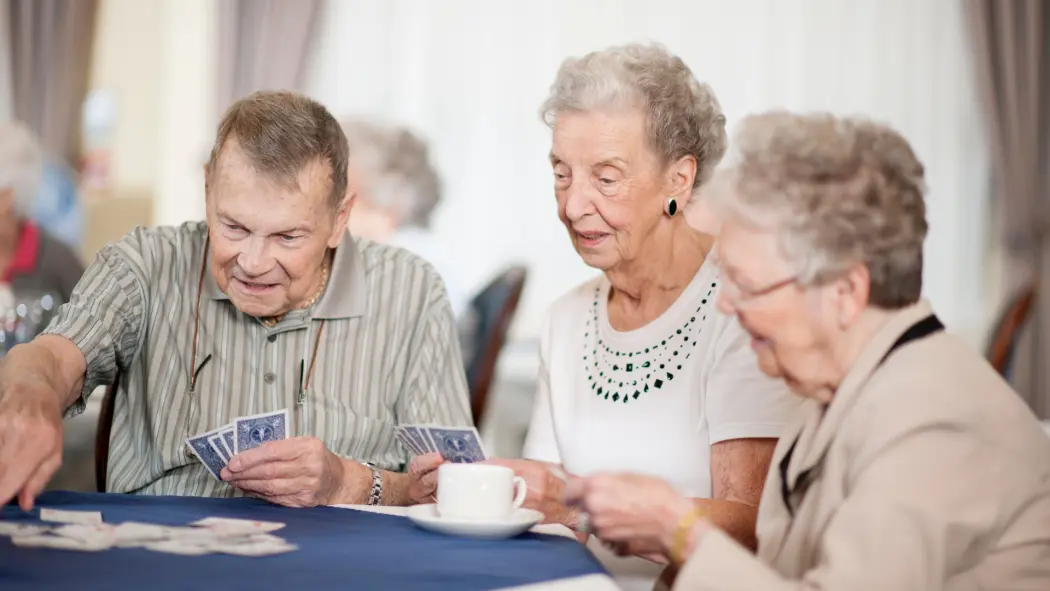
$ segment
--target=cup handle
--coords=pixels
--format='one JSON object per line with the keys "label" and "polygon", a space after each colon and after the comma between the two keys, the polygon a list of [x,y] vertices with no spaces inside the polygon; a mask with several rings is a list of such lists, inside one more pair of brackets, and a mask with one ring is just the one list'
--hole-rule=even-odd
{"label": "cup handle", "polygon": [[519,508],[525,500],[527,493],[527,483],[522,477],[514,476],[514,483],[516,491],[513,504],[514,508]]}

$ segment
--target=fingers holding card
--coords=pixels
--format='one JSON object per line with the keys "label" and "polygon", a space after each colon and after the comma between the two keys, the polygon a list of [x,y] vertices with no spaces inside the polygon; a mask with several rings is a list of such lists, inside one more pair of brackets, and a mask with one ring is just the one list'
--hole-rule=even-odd
{"label": "fingers holding card", "polygon": [[270,441],[287,439],[289,435],[287,426],[289,414],[287,408],[282,410],[239,418],[232,423],[187,439],[186,444],[214,478],[221,481],[221,471],[238,452],[251,449]]}

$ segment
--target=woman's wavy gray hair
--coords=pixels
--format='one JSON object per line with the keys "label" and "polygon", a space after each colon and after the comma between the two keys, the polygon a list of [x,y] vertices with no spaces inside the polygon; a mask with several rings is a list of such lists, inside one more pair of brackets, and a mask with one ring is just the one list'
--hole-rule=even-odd
{"label": "woman's wavy gray hair", "polygon": [[924,168],[905,138],[886,125],[858,118],[840,118],[827,114],[798,115],[780,111],[747,117],[734,136],[734,151],[705,192],[719,215],[778,232],[783,256],[797,266],[797,277],[800,284],[817,284],[832,279],[859,262],[867,267],[870,277],[870,304],[885,309],[897,309],[917,302],[922,291],[923,243],[928,230],[924,200]]}
{"label": "woman's wavy gray hair", "polygon": [[665,165],[691,154],[696,160],[697,168],[693,189],[706,182],[726,151],[725,117],[711,87],[699,82],[683,61],[659,44],[630,44],[593,52],[579,58],[569,58],[563,62],[550,89],[549,95],[541,107],[541,119],[552,128],[559,114],[567,112],[586,112],[614,109],[639,109],[647,116],[647,134],[650,147]]}
{"label": "woman's wavy gray hair", "polygon": [[40,186],[45,160],[43,151],[36,137],[25,125],[15,122],[0,123],[0,190],[9,189],[13,190],[14,206],[17,214],[24,217],[29,216]]}
{"label": "woman's wavy gray hair", "polygon": [[431,163],[428,144],[407,128],[386,126],[363,120],[346,120],[341,124],[347,136],[350,147],[350,165],[364,170],[372,182],[364,197],[374,205],[396,211],[401,214],[406,225],[425,228],[429,227],[431,215],[441,200],[441,182],[439,174]]}

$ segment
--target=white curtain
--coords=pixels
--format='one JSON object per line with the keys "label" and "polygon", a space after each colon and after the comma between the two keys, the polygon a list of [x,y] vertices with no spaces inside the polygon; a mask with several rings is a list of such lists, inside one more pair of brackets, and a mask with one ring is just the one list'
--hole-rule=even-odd
{"label": "white curtain", "polygon": [[11,34],[8,10],[0,10],[0,121],[9,120],[13,115],[13,98],[11,52]]}
{"label": "white curtain", "polygon": [[329,3],[307,88],[337,115],[368,115],[413,126],[430,140],[445,183],[445,201],[436,220],[436,232],[461,259],[464,275],[479,283],[508,261],[522,260],[531,266],[529,284],[517,326],[518,336],[534,336],[545,308],[561,294],[594,273],[578,261],[557,219],[548,162],[549,134],[536,112],[562,59],[617,43],[654,40],[682,56],[700,80],[710,83],[721,100],[731,126],[747,113],[778,107],[866,115],[889,122],[907,135],[928,169],[930,233],[926,258],[926,292],[950,328],[974,336],[986,322],[985,264],[988,167],[958,0],[689,0],[531,0],[527,2],[494,2],[487,0],[364,0]]}

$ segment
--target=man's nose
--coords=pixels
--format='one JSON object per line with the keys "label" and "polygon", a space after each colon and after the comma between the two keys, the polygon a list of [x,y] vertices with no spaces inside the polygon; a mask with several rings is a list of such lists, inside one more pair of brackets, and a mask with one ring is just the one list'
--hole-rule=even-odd
{"label": "man's nose", "polygon": [[246,240],[247,244],[238,257],[238,265],[247,273],[254,276],[263,274],[269,270],[272,265],[271,258],[268,253],[267,241],[260,237],[253,237]]}

